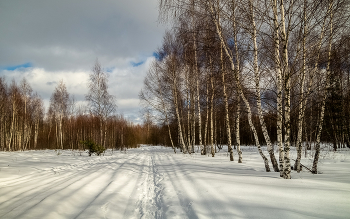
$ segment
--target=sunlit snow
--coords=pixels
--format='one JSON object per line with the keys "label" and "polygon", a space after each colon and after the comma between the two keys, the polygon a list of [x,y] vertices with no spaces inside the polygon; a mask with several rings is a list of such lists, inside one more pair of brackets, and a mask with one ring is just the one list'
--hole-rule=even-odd
{"label": "sunlit snow", "polygon": [[[86,152],[53,150],[14,152],[0,152],[0,218],[150,218],[291,218],[350,218],[350,150],[345,150],[337,152],[323,151],[319,166],[321,174],[313,175],[304,169],[300,174],[292,172],[292,180],[286,180],[279,177],[279,173],[264,171],[263,161],[253,146],[243,146],[243,163],[230,162],[225,148],[214,157],[202,156],[198,152],[192,155],[174,154],[171,149],[159,146],[143,146],[137,149],[130,149],[125,152],[108,150],[104,156],[88,156]],[[311,165],[312,159],[303,158],[302,163],[307,166]]]}

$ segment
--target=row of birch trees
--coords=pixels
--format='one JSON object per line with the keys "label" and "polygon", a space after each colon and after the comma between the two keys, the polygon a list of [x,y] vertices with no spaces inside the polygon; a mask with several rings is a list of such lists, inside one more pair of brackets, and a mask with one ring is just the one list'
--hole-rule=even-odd
{"label": "row of birch trees", "polygon": [[115,97],[108,92],[108,76],[103,70],[100,64],[97,61],[93,68],[87,85],[89,89],[86,99],[87,105],[83,104],[77,105],[74,96],[69,93],[64,82],[60,81],[55,88],[50,99],[50,104],[46,112],[43,101],[39,95],[35,93],[26,79],[24,79],[18,84],[14,80],[8,84],[4,78],[0,78],[0,150],[5,151],[10,151],[40,149],[83,149],[82,141],[90,140],[106,148],[114,148],[123,149],[127,147],[137,147],[138,144],[146,142],[147,138],[144,127],[140,125],[135,125],[121,115],[116,114],[116,104]]}
{"label": "row of birch trees", "polygon": [[[290,157],[290,149],[293,143],[297,151],[294,166],[295,170],[300,171],[303,143],[307,143],[304,149],[310,149],[312,142],[315,153],[311,172],[316,174],[322,139],[333,142],[335,150],[349,144],[350,125],[348,104],[349,96],[349,8],[349,1],[344,0],[160,0],[160,20],[172,23],[172,28],[165,33],[163,43],[145,79],[140,97],[148,111],[152,111],[168,130],[169,139],[174,150],[177,146],[184,153],[193,153],[195,143],[200,146],[202,155],[209,153],[214,157],[218,143],[227,145],[231,161],[234,160],[234,149],[238,150],[238,163],[242,162],[241,141],[255,144],[264,163],[266,171],[270,171],[270,162],[274,171],[280,172],[280,176],[289,179],[293,164]],[[262,144],[267,145],[267,156],[261,148]],[[278,149],[278,161],[273,151],[276,145]]]}
{"label": "row of birch trees", "polygon": [[32,89],[26,80],[24,79],[18,84],[14,81],[8,84],[6,82],[4,78],[0,78],[0,149],[9,151],[18,150],[25,150],[31,148],[36,148],[38,144],[39,128],[44,115],[43,100],[35,93],[33,93]]}

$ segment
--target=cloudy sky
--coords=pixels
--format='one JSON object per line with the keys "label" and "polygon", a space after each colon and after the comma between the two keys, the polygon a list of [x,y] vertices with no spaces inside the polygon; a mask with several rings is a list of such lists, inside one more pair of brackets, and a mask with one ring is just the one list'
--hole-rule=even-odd
{"label": "cloudy sky", "polygon": [[38,93],[44,100],[46,106],[48,106],[50,97],[55,87],[60,80],[64,81],[70,94],[74,95],[78,103],[83,103],[84,96],[87,92],[87,80],[96,59],[98,58],[105,71],[109,73],[110,93],[117,97],[118,113],[122,113],[132,121],[140,123],[140,109],[138,95],[150,63],[155,58],[151,55],[161,44],[165,26],[158,23],[158,0],[43,0],[0,0],[0,76],[5,78],[9,83],[13,78],[18,83],[24,77],[28,80],[34,91]]}

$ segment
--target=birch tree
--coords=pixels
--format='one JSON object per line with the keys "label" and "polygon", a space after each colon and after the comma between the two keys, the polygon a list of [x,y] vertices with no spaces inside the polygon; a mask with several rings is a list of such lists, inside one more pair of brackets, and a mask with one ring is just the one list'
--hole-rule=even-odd
{"label": "birch tree", "polygon": [[65,84],[64,84],[63,80],[61,80],[55,89],[55,90],[51,97],[50,102],[50,106],[54,112],[55,116],[56,123],[57,137],[56,135],[57,141],[57,145],[62,149],[64,149],[64,140],[63,119],[66,117],[67,113],[68,106],[69,100],[70,97]]}
{"label": "birch tree", "polygon": [[115,102],[115,96],[109,94],[108,87],[108,77],[106,73],[102,69],[100,64],[97,60],[92,69],[92,73],[90,74],[88,84],[89,92],[85,97],[88,102],[88,106],[91,114],[96,116],[100,121],[100,144],[105,148],[106,139],[106,135],[107,129],[106,122],[107,118],[115,112],[117,106]]}

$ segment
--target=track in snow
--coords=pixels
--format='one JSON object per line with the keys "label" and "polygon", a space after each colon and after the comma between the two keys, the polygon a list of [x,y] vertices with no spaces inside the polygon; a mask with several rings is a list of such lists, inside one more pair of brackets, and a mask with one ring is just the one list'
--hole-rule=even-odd
{"label": "track in snow", "polygon": [[314,175],[304,172],[300,174],[292,173],[293,180],[283,180],[274,172],[266,173],[260,157],[254,148],[244,147],[243,165],[229,161],[225,151],[219,153],[213,158],[196,154],[190,155],[174,154],[171,149],[157,146],[145,146],[129,150],[125,153],[109,151],[104,157],[75,156],[71,151],[63,151],[59,157],[54,151],[9,152],[0,152],[0,218],[111,218],[140,218],[144,219],[155,218],[284,218],[348,218],[350,202],[350,153],[346,151],[321,162],[327,165],[322,166],[324,174]]}
{"label": "track in snow", "polygon": [[151,218],[162,218],[162,187],[160,183],[163,179],[162,175],[160,174],[155,162],[154,157],[152,153],[148,151],[143,154],[147,156],[147,166],[143,173],[143,178],[142,182],[138,185],[139,189],[138,189],[140,194],[139,199],[137,203],[136,213],[136,217],[144,219]]}

